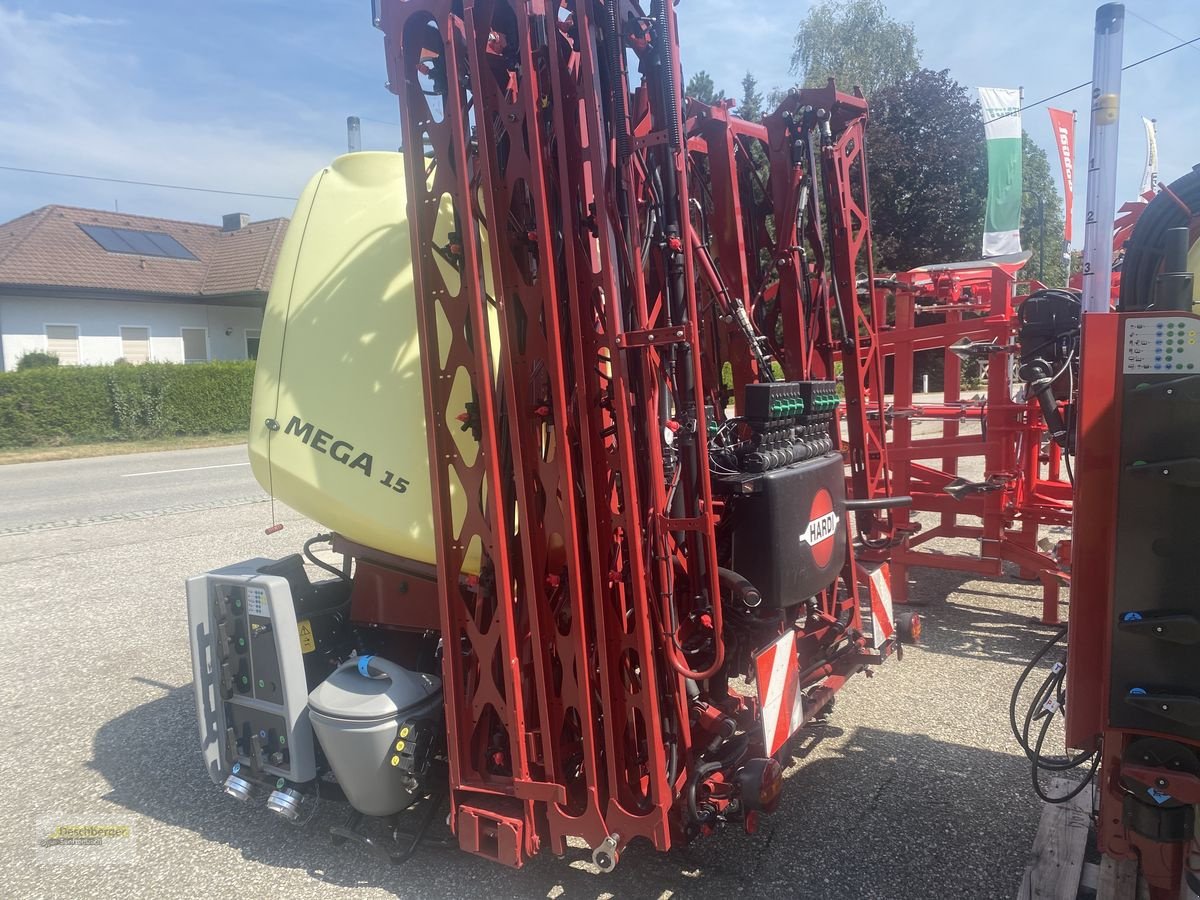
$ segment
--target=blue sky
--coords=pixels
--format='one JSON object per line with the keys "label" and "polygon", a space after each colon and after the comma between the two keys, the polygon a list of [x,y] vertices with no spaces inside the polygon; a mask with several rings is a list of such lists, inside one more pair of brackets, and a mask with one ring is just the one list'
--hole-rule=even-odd
{"label": "blue sky", "polygon": [[[0,164],[295,197],[311,174],[345,148],[345,117],[362,116],[364,147],[393,148],[399,142],[395,98],[386,91],[381,34],[370,26],[370,0],[0,0]],[[948,0],[887,0],[892,15],[915,26],[926,67],[947,68],[963,85],[1024,86],[1027,102],[1090,79],[1095,2],[1088,0],[1010,0],[1001,7]],[[705,68],[728,94],[739,94],[742,74],[751,67],[763,88],[790,85],[791,38],[809,3],[747,4],[716,0],[682,0],[679,6],[684,71]],[[1124,73],[1118,198],[1135,195],[1145,154],[1140,115],[1158,118],[1161,174],[1167,182],[1200,162],[1200,96],[1190,89],[1200,71],[1200,44]],[[96,183],[0,171],[0,222],[51,202],[215,222],[224,212],[244,211],[257,218],[291,214],[292,202]],[[1195,0],[1128,0],[1125,63],[1178,43],[1134,14],[1186,39],[1200,35],[1200,4]],[[1051,132],[1044,107],[1024,113],[1028,132],[1053,155]],[[1059,107],[1081,109],[1077,156],[1086,159],[1086,89],[1054,101]],[[1082,223],[1084,168],[1078,167],[1076,222]],[[997,22],[998,10],[1012,25]]]}

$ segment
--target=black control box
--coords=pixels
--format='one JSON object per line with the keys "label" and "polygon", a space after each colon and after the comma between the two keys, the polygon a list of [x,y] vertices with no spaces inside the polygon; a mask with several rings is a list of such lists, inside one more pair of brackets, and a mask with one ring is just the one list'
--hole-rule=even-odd
{"label": "black control box", "polygon": [[751,582],[762,595],[764,604],[776,607],[790,606],[808,599],[833,583],[842,568],[846,553],[845,489],[844,464],[841,453],[831,452],[819,457],[763,473],[754,479],[755,492],[738,498],[733,538],[732,568]]}

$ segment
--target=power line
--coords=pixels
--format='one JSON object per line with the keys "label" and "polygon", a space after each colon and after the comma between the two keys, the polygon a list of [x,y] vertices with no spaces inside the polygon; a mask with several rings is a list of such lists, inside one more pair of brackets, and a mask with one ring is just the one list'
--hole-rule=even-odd
{"label": "power line", "polygon": [[[1153,22],[1131,9],[1125,10],[1132,16],[1169,37],[1177,41],[1186,41],[1181,36],[1172,32]],[[1200,46],[1193,46],[1200,53]]]}
{"label": "power line", "polygon": [[368,116],[359,116],[358,118],[362,121],[371,122],[395,127],[399,127],[400,123],[396,121],[391,121],[373,118]]}
{"label": "power line", "polygon": [[[1091,79],[1084,82],[1028,104],[1023,105],[1016,110],[1002,114],[984,123],[988,124],[1019,113],[1025,110],[1039,106],[1092,84]],[[1123,67],[1122,72],[1126,71],[1179,49],[1200,43],[1200,35],[1190,40],[1184,41],[1176,45],[1140,59]]]}
{"label": "power line", "polygon": [[149,182],[136,180],[104,177],[77,173],[61,172],[4,165],[0,165],[0,170],[26,174],[31,174],[119,184],[224,195],[291,201],[294,202],[299,198],[288,196],[208,188],[195,186]]}

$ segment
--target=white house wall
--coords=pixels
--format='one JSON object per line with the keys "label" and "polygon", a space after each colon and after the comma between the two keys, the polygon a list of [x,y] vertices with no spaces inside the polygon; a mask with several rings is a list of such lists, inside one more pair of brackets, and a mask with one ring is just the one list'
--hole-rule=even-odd
{"label": "white house wall", "polygon": [[47,350],[46,325],[77,325],[80,332],[80,364],[111,364],[122,356],[120,327],[145,327],[149,329],[151,360],[159,362],[184,362],[181,328],[201,327],[208,330],[209,360],[237,360],[246,358],[246,334],[261,329],[262,313],[260,309],[157,301],[81,300],[34,297],[0,297],[0,343],[3,353],[3,371],[12,371],[20,357],[28,352]]}

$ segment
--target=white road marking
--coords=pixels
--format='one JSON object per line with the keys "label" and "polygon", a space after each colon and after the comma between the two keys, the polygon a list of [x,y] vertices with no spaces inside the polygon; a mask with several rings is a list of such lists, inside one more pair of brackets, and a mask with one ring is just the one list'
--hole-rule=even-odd
{"label": "white road marking", "polygon": [[123,474],[119,477],[137,477],[195,471],[235,467],[249,466],[250,462],[241,462],[243,463],[224,464],[183,468],[140,473],[131,473]]}

